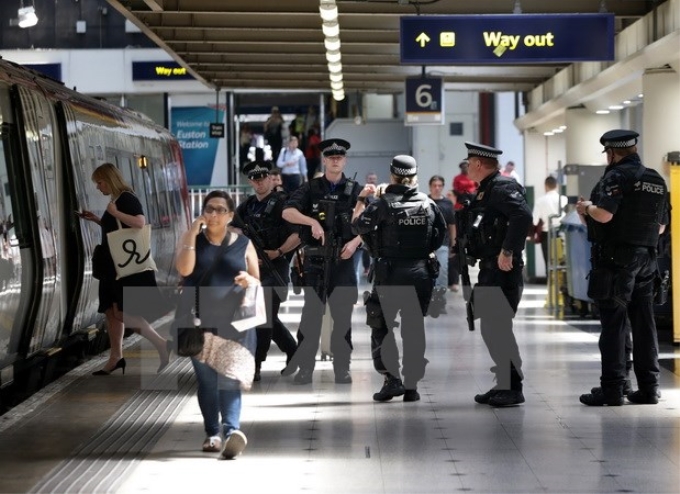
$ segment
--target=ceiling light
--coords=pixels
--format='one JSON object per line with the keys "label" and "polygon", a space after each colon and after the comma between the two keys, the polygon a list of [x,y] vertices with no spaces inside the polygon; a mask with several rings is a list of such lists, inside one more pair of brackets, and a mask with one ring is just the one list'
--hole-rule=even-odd
{"label": "ceiling light", "polygon": [[630,100],[625,100],[624,99],[623,104],[628,105],[632,103],[632,101]]}
{"label": "ceiling light", "polygon": [[18,26],[21,28],[26,28],[35,26],[38,22],[38,18],[35,12],[35,9],[32,5],[27,7],[22,7],[18,9]]}
{"label": "ceiling light", "polygon": [[562,131],[567,129],[567,126],[566,125],[562,125],[559,127]]}
{"label": "ceiling light", "polygon": [[332,90],[336,91],[343,90],[344,86],[344,85],[341,79],[340,81],[335,82],[331,82],[331,84],[330,85]]}
{"label": "ceiling light", "polygon": [[552,136],[554,135],[553,132],[547,131],[549,132],[544,132],[543,135],[546,136]]}
{"label": "ceiling light", "polygon": [[641,94],[638,94],[638,98],[641,98],[642,100],[643,96],[643,93],[639,93]]}
{"label": "ceiling light", "polygon": [[621,110],[625,107],[621,105],[612,105],[608,107],[610,111],[611,110]]}
{"label": "ceiling light", "polygon": [[331,62],[333,63],[328,63],[328,68],[330,73],[333,74],[341,73],[342,71],[342,64],[339,62]]}
{"label": "ceiling light", "polygon": [[339,25],[337,21],[333,22],[322,22],[322,28],[323,34],[327,37],[338,37],[340,32]]}
{"label": "ceiling light", "polygon": [[331,82],[338,82],[343,80],[343,77],[342,73],[330,73],[329,76],[329,80],[330,78]]}
{"label": "ceiling light", "polygon": [[611,112],[608,110],[600,110],[596,111],[596,114],[608,114]]}
{"label": "ceiling light", "polygon": [[333,64],[335,63],[339,63],[341,60],[341,55],[340,51],[327,51],[326,54],[326,58],[328,62]]}
{"label": "ceiling light", "polygon": [[553,135],[554,134],[558,134],[563,132],[563,129],[559,128],[556,128],[552,130]]}
{"label": "ceiling light", "polygon": [[336,36],[337,37],[328,37],[324,40],[324,44],[327,51],[330,52],[339,52],[341,45],[340,39]]}
{"label": "ceiling light", "polygon": [[344,90],[340,90],[342,91],[333,91],[332,94],[334,99],[338,101],[340,101],[344,99],[345,98],[345,94]]}
{"label": "ceiling light", "polygon": [[329,3],[325,4],[321,4],[319,7],[320,15],[323,21],[329,22],[336,21],[338,17],[338,9],[335,3]]}

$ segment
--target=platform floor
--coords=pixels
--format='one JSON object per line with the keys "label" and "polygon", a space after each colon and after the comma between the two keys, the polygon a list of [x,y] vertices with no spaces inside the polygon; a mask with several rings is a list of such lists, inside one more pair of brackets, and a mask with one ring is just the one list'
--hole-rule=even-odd
{"label": "platform floor", "polygon": [[[319,362],[312,386],[297,386],[279,374],[285,359],[274,345],[263,367],[263,380],[244,396],[242,428],[250,441],[243,455],[232,461],[217,460],[217,455],[200,452],[204,437],[189,360],[177,359],[160,377],[154,374],[158,361],[149,345],[135,337],[126,341],[127,373],[95,378],[89,374],[104,363],[104,355],[79,367],[0,419],[0,492],[162,493],[209,492],[267,493],[440,493],[461,492],[500,493],[594,493],[599,492],[680,493],[680,379],[679,348],[663,344],[662,399],[658,405],[589,408],[580,404],[577,397],[599,381],[598,323],[589,320],[557,321],[544,311],[545,287],[528,285],[516,321],[516,331],[524,363],[526,404],[499,410],[474,403],[473,396],[494,385],[488,368],[492,365],[479,333],[467,331],[461,294],[449,293],[448,315],[427,320],[427,374],[420,386],[421,402],[374,403],[371,395],[381,387],[381,377],[373,371],[363,307],[357,304],[354,316],[353,384],[334,385],[331,361]],[[300,312],[301,299],[293,296],[283,309],[284,323],[296,330]]]}

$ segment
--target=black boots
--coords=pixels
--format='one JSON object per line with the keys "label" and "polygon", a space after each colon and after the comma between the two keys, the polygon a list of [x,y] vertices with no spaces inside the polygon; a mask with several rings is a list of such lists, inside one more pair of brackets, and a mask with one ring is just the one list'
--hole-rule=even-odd
{"label": "black boots", "polygon": [[384,383],[380,391],[373,395],[373,399],[376,401],[383,402],[391,400],[392,398],[404,395],[405,391],[402,380],[389,374],[385,374]]}
{"label": "black boots", "polygon": [[582,404],[589,406],[621,406],[624,404],[623,389],[623,384],[612,386],[608,386],[600,388],[599,392],[592,392],[589,394],[582,394],[579,399]]}
{"label": "black boots", "polygon": [[660,394],[657,390],[648,391],[638,390],[627,394],[627,397],[630,402],[634,404],[659,404],[659,399]]}

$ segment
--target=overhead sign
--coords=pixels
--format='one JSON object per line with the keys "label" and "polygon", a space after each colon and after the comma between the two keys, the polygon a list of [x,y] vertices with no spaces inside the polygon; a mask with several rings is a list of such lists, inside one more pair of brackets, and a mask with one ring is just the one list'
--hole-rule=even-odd
{"label": "overhead sign", "polygon": [[225,125],[222,123],[210,123],[210,137],[213,138],[223,138],[225,135]]}
{"label": "overhead sign", "polygon": [[35,70],[44,74],[53,79],[58,81],[62,81],[62,76],[61,63],[47,63],[43,64],[22,64],[26,67]]}
{"label": "overhead sign", "polygon": [[501,64],[592,61],[614,61],[614,14],[515,14],[509,15],[412,16],[401,17],[400,43],[401,51],[401,62],[407,64],[453,64],[468,63]]}
{"label": "overhead sign", "polygon": [[441,78],[432,78],[414,77],[412,78],[407,78],[405,88],[406,101],[405,124],[410,125],[432,124],[439,125],[444,124],[443,97],[443,84]]}
{"label": "overhead sign", "polygon": [[192,80],[193,78],[188,72],[186,68],[175,62],[162,62],[147,61],[143,62],[132,62],[132,80]]}

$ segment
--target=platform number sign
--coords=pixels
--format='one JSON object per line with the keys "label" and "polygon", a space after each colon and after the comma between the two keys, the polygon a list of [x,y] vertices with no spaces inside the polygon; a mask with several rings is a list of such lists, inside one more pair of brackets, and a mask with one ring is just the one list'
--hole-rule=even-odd
{"label": "platform number sign", "polygon": [[406,92],[406,104],[405,125],[419,125],[423,124],[436,125],[444,124],[443,97],[443,82],[441,78],[429,78],[416,77],[406,79],[405,94]]}

